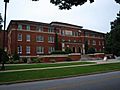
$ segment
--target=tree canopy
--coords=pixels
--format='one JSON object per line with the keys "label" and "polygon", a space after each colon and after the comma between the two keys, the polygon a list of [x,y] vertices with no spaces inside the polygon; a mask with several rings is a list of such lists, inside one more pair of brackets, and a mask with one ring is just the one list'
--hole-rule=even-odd
{"label": "tree canopy", "polygon": [[108,53],[112,53],[118,56],[120,56],[120,10],[118,14],[117,13],[117,18],[112,22],[111,23],[111,30],[108,34],[107,32],[106,39],[106,44],[105,49],[107,52]]}
{"label": "tree canopy", "polygon": [[[75,6],[82,5],[88,1],[91,3],[95,2],[93,1],[95,0],[50,0],[50,4],[51,3],[57,6],[62,10],[63,9],[67,9],[68,10],[72,8],[72,6]],[[115,0],[117,4],[118,2],[120,5],[120,0]],[[31,0],[34,1],[40,1],[38,0]]]}

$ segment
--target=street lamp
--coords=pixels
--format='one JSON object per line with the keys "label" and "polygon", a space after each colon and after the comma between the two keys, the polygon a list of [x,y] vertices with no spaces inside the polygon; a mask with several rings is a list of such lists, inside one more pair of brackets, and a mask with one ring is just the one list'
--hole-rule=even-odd
{"label": "street lamp", "polygon": [[[7,3],[9,3],[9,0],[4,0],[5,4],[5,8],[4,19],[4,26],[3,39],[3,49],[5,52],[5,34],[6,22],[6,15],[7,7]],[[5,70],[4,61],[3,59],[2,62],[1,70]]]}

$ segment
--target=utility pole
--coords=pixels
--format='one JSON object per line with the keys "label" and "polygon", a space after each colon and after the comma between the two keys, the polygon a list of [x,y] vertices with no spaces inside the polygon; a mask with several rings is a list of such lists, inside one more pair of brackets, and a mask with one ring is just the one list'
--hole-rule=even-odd
{"label": "utility pole", "polygon": [[[3,49],[5,52],[5,34],[6,30],[5,32],[6,24],[6,15],[7,7],[7,3],[9,3],[9,0],[4,0],[5,4],[5,8],[4,19],[4,26],[3,39]],[[4,67],[5,60],[2,60],[2,63],[1,70],[5,70],[5,65]]]}

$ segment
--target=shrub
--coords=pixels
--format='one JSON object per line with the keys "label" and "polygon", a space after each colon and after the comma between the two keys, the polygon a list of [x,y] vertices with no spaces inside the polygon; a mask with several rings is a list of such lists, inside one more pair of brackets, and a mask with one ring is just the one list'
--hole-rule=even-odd
{"label": "shrub", "polygon": [[0,63],[6,63],[4,62],[9,61],[9,56],[8,58],[7,52],[6,52],[2,49],[0,49]]}
{"label": "shrub", "polygon": [[90,48],[89,47],[87,53],[90,54],[94,54],[95,52],[95,48],[93,47]]}
{"label": "shrub", "polygon": [[12,57],[13,57],[13,60],[19,60],[20,59],[19,55],[15,52]]}
{"label": "shrub", "polygon": [[40,63],[40,59],[36,57],[35,58],[31,58],[32,63]]}
{"label": "shrub", "polygon": [[66,53],[68,54],[72,53],[72,50],[71,49],[67,47],[65,50]]}
{"label": "shrub", "polygon": [[27,63],[27,58],[22,58],[22,61],[25,63]]}

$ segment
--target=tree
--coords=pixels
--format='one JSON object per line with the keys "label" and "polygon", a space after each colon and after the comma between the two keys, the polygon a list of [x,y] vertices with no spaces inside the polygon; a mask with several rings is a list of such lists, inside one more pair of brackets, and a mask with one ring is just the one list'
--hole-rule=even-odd
{"label": "tree", "polygon": [[3,20],[0,12],[0,30],[2,30],[2,26],[4,26],[2,24]]}
{"label": "tree", "polygon": [[107,53],[112,53],[118,56],[120,56],[120,10],[118,14],[117,13],[117,18],[112,22],[111,23],[111,30],[108,34],[107,32],[106,39],[106,44],[105,49]]}
{"label": "tree", "polygon": [[[58,7],[62,10],[63,9],[67,9],[67,10],[71,9],[72,6],[75,6],[82,5],[88,1],[88,0],[54,0],[50,0],[50,3],[55,4],[53,5],[60,6]],[[115,0],[117,4],[118,2],[120,5],[120,0]],[[92,2],[93,4],[94,0],[89,0],[91,4]],[[38,0],[31,0],[34,1],[40,1]]]}
{"label": "tree", "polygon": [[89,53],[88,52],[88,40],[86,40],[85,43],[85,54]]}
{"label": "tree", "polygon": [[20,59],[19,54],[18,55],[16,51],[13,55],[13,60],[16,61],[14,60],[19,60]]}
{"label": "tree", "polygon": [[4,50],[0,48],[0,63],[2,64],[1,69],[1,70],[5,70],[4,63],[9,60],[9,58],[7,54]]}
{"label": "tree", "polygon": [[95,48],[94,47],[90,47],[90,49],[89,47],[87,53],[90,54],[94,54],[95,52]]}

